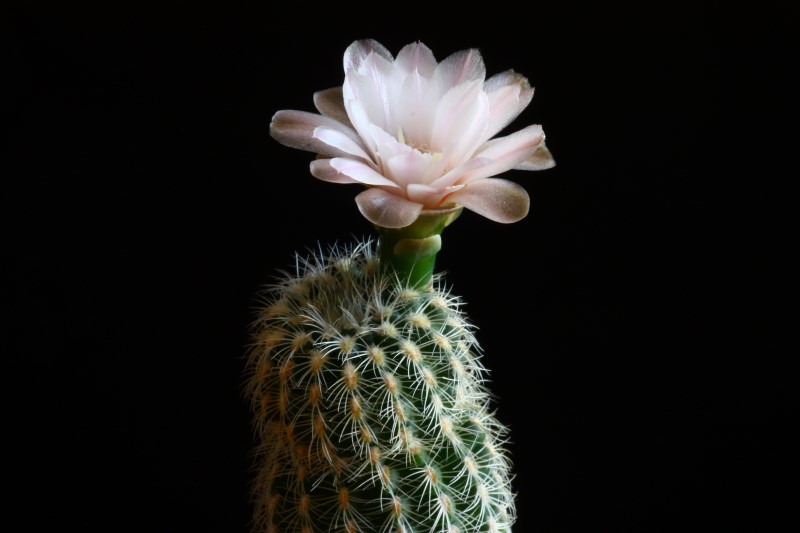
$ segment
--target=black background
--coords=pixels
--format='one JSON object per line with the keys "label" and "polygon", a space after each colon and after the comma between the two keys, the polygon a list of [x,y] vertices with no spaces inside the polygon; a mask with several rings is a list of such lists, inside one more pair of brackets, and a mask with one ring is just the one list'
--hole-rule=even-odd
{"label": "black background", "polygon": [[3,20],[2,156],[3,307],[3,342],[7,479],[22,520],[14,531],[246,532],[248,526],[251,436],[248,407],[241,394],[244,349],[256,290],[308,248],[375,235],[352,201],[358,189],[318,182],[306,170],[312,154],[283,147],[268,136],[269,118],[279,109],[313,110],[312,92],[342,83],[341,56],[352,40],[373,37],[395,52],[414,39],[428,44],[439,59],[468,46],[481,49],[489,75],[513,67],[537,87],[532,103],[509,130],[542,123],[558,166],[540,173],[511,172],[504,176],[524,185],[532,197],[531,215],[519,223],[502,226],[467,212],[445,232],[439,266],[476,326],[497,398],[498,417],[512,428],[510,449],[515,466],[519,532],[775,531],[796,517],[795,445],[790,437],[797,393],[789,362],[797,356],[778,339],[797,330],[794,274],[796,170],[788,161],[796,149],[797,8],[754,5],[740,11],[726,4],[600,5],[593,7],[554,2],[443,8],[417,3],[270,6],[268,2],[109,3],[11,8]]}

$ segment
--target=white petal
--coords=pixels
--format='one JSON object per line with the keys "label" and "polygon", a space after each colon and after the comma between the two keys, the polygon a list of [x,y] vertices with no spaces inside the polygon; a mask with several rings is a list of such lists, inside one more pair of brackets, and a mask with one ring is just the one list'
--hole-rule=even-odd
{"label": "white petal", "polygon": [[377,186],[384,186],[396,188],[399,186],[391,181],[363,162],[352,159],[338,157],[330,160],[330,165],[337,171],[350,177],[356,181],[366,185]]}
{"label": "white petal", "polygon": [[488,95],[490,107],[490,124],[487,138],[493,137],[510,123],[529,105],[534,93],[533,89],[526,78],[512,70],[509,70],[489,78],[484,85],[484,89]]}
{"label": "white petal", "polygon": [[[370,121],[389,131],[393,125],[392,108],[392,94],[394,90],[396,73],[391,62],[372,53],[362,63],[358,71],[351,70],[347,71],[343,87],[343,95],[346,107],[348,100],[361,101]],[[352,115],[348,107],[348,114],[353,121]]]}
{"label": "white petal", "polygon": [[273,116],[270,126],[270,135],[282,144],[290,147],[309,151],[328,156],[338,156],[344,153],[334,148],[314,137],[314,130],[321,126],[335,130],[349,137],[355,142],[358,138],[357,134],[348,127],[333,119],[319,114],[293,110],[280,110]]}
{"label": "white petal", "polygon": [[352,138],[337,130],[327,127],[321,126],[316,128],[313,133],[313,137],[321,141],[329,146],[342,152],[369,160],[369,155],[365,152],[365,148],[362,143],[353,141]]}
{"label": "white petal", "polygon": [[346,50],[344,56],[344,71],[346,72],[352,69],[357,71],[366,57],[371,53],[377,54],[389,61],[393,61],[393,56],[383,45],[372,39],[354,41]]}
{"label": "white petal", "polygon": [[427,46],[420,42],[416,42],[407,45],[399,52],[395,61],[395,65],[409,74],[417,72],[422,76],[429,79],[433,74],[437,66],[437,62],[432,52]]}
{"label": "white petal", "polygon": [[429,153],[424,153],[414,149],[409,150],[395,155],[387,159],[383,159],[385,174],[401,187],[412,184],[426,184],[437,178],[441,173],[444,164],[441,157],[437,157]]}
{"label": "white petal", "polygon": [[340,122],[352,128],[352,125],[345,109],[342,91],[342,87],[340,86],[315,92],[313,96],[314,104],[318,111],[322,114]]}
{"label": "white petal", "polygon": [[468,49],[454,53],[438,64],[434,73],[433,78],[439,86],[442,94],[451,88],[462,83],[478,80],[484,81],[486,73],[485,66],[482,57],[477,49]]}
{"label": "white petal", "polygon": [[508,171],[527,159],[538,147],[544,139],[544,134],[540,125],[532,125],[510,135],[490,140],[475,153],[476,157],[490,159],[491,162],[476,170],[467,173],[461,178],[460,183],[468,183],[475,180],[492,176]]}
{"label": "white petal", "polygon": [[417,219],[424,206],[378,188],[370,188],[356,196],[356,202],[361,213],[371,222],[379,226],[390,228],[401,228],[409,225]]}
{"label": "white petal", "polygon": [[434,208],[438,206],[446,196],[465,187],[465,185],[458,185],[451,187],[440,188],[422,184],[410,184],[407,188],[407,194],[409,199],[422,204],[426,208]]}
{"label": "white petal", "polygon": [[522,170],[544,170],[554,167],[556,163],[550,152],[546,147],[544,142],[542,142],[535,151],[524,160],[516,165],[513,169]]}
{"label": "white petal", "polygon": [[468,184],[462,189],[450,195],[447,200],[460,204],[469,209],[496,222],[505,223],[512,223],[520,220],[526,216],[529,210],[530,202],[529,196],[523,187],[513,182],[502,179],[493,178],[491,179],[479,179]]}
{"label": "white petal", "polygon": [[482,80],[475,80],[450,89],[444,96],[435,111],[435,122],[430,147],[432,151],[441,152],[447,160],[447,166],[451,168],[457,166],[468,158],[489,138],[486,134],[489,122],[489,104],[488,99],[482,88]]}
{"label": "white petal", "polygon": [[478,157],[469,160],[459,165],[433,181],[429,184],[433,187],[440,188],[452,186],[455,183],[466,173],[484,166],[490,163],[492,160]]}
{"label": "white petal", "polygon": [[438,92],[434,91],[429,80],[416,71],[407,75],[397,96],[394,117],[403,133],[406,141],[418,146],[430,146],[436,113],[436,108],[439,101]]}
{"label": "white petal", "polygon": [[348,184],[361,183],[347,175],[341,173],[332,167],[330,163],[331,159],[318,159],[311,162],[310,167],[311,174],[318,179],[328,182],[343,184]]}

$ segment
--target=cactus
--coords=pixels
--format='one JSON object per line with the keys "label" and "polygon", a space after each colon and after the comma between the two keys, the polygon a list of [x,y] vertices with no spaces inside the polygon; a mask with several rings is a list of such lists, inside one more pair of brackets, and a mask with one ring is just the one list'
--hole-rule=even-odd
{"label": "cactus", "polygon": [[[380,237],[295,257],[295,267],[261,290],[248,353],[245,392],[251,403],[256,434],[253,533],[339,532],[344,533],[466,533],[510,531],[516,517],[510,456],[505,446],[508,429],[495,418],[480,348],[459,298],[448,289],[442,274],[435,272],[435,260],[442,243],[440,235],[466,208],[500,222],[515,222],[526,215],[529,201],[524,189],[508,181],[486,178],[504,167],[492,165],[509,151],[517,168],[532,170],[553,166],[539,130],[530,129],[510,140],[481,141],[461,166],[464,182],[438,163],[448,155],[425,153],[397,127],[402,163],[420,172],[429,164],[447,180],[394,191],[398,164],[382,167],[379,155],[364,164],[370,144],[354,134],[364,110],[350,112],[347,81],[343,94],[330,89],[314,96],[322,115],[278,111],[271,124],[273,137],[289,146],[315,151],[322,156],[312,163],[312,174],[324,181],[365,183],[369,187],[356,198],[360,211],[375,225]],[[345,69],[372,68],[374,62],[386,61],[387,53],[376,41],[356,41],[345,54]],[[518,99],[496,122],[501,123],[526,106],[532,93],[525,80],[512,72],[489,86]],[[402,50],[397,63],[404,65],[413,57],[428,73],[436,65],[429,50],[419,43]],[[482,66],[471,52],[443,62],[448,73],[457,63],[480,74]],[[486,93],[482,102],[500,101],[499,94]],[[356,156],[353,161],[341,156],[343,151]],[[377,151],[388,149],[385,138]],[[465,87],[460,77],[454,89]],[[481,134],[493,133],[488,125]]]}

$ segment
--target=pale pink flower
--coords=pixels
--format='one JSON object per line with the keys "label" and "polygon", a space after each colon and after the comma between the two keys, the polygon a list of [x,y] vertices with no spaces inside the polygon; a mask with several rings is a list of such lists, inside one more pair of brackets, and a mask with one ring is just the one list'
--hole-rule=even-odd
{"label": "pale pink flower", "polygon": [[423,210],[460,205],[492,220],[505,223],[516,222],[527,215],[530,202],[527,192],[515,182],[491,177],[510,170],[540,170],[552,167],[555,163],[544,143],[544,134],[540,125],[532,125],[503,137],[493,138],[525,109],[532,99],[533,89],[526,78],[511,69],[486,79],[485,63],[477,49],[458,51],[438,63],[429,48],[420,42],[405,45],[395,59],[380,43],[373,40],[359,40],[350,45],[344,55],[344,85],[314,93],[314,105],[321,114],[284,109],[274,115],[270,128],[271,135],[282,144],[316,153],[319,157],[311,163],[311,174],[324,181],[336,183],[360,183],[368,188],[356,197],[358,207],[364,216],[376,225],[391,228],[405,227],[415,221]]}

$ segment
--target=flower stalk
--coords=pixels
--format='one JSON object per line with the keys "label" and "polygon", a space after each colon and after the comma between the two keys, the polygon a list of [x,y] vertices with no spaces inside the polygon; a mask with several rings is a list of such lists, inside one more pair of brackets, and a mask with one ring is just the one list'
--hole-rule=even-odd
{"label": "flower stalk", "polygon": [[413,287],[422,288],[430,285],[433,275],[436,257],[441,248],[441,231],[459,217],[463,209],[460,205],[445,208],[424,210],[411,225],[401,228],[388,228],[375,225],[380,236],[379,255],[383,267],[394,271],[400,280]]}

